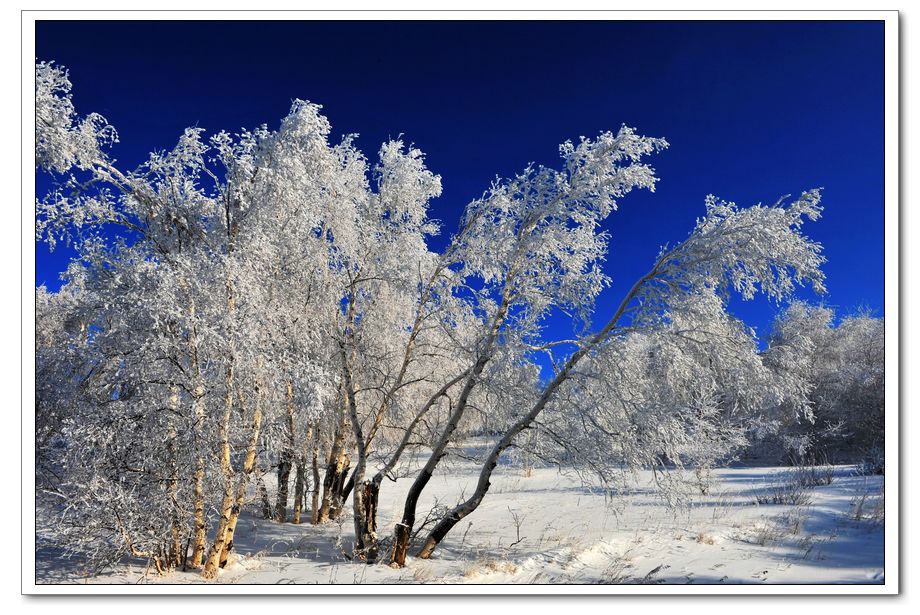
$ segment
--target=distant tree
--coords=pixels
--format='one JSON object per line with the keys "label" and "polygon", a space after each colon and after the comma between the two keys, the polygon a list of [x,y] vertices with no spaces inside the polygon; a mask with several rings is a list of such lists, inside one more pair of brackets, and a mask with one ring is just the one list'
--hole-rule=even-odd
{"label": "distant tree", "polygon": [[775,416],[772,432],[781,439],[784,450],[798,460],[810,458],[821,460],[829,458],[853,459],[884,449],[884,320],[865,312],[845,317],[838,323],[833,309],[823,306],[813,306],[796,300],[780,314],[774,325],[765,359],[774,371],[796,373],[802,378],[808,401],[804,413],[784,411]]}

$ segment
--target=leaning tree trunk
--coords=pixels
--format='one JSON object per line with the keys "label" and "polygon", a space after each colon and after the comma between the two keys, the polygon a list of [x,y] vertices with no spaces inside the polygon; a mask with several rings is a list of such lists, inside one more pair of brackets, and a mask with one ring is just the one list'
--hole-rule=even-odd
{"label": "leaning tree trunk", "polygon": [[471,513],[478,507],[491,485],[490,479],[501,455],[511,444],[514,438],[522,431],[529,428],[559,387],[567,378],[573,367],[591,346],[585,346],[574,354],[547,387],[535,405],[528,413],[512,426],[492,449],[481,470],[475,491],[470,498],[457,506],[436,524],[430,533],[418,555],[421,559],[427,559],[447,534],[458,522]]}
{"label": "leaning tree trunk", "polygon": [[[437,394],[426,404],[407,429],[403,442],[387,464],[369,481],[364,479],[368,452],[387,412],[394,394],[402,385],[411,361],[424,318],[423,309],[431,296],[432,286],[445,266],[443,262],[436,267],[422,293],[405,348],[400,369],[389,390],[384,394],[365,439],[353,404],[351,413],[357,445],[359,449],[359,462],[342,491],[342,500],[346,499],[351,491],[357,486],[353,500],[356,532],[356,548],[370,564],[377,559],[377,512],[380,487],[383,477],[394,467],[406,445],[411,434],[419,420],[446,391]],[[349,305],[349,324],[354,324],[354,299],[353,295]],[[350,369],[343,348],[343,360],[350,384]],[[354,393],[350,385],[346,389],[354,398]],[[462,376],[450,383],[447,388],[460,380]]]}
{"label": "leaning tree trunk", "polygon": [[561,369],[545,388],[540,397],[529,412],[516,422],[495,445],[485,461],[480,473],[476,489],[470,498],[458,505],[436,524],[426,539],[418,555],[419,558],[426,559],[430,557],[436,547],[459,521],[476,510],[490,487],[490,479],[501,455],[511,444],[514,438],[524,430],[530,427],[561,385],[568,379],[578,362],[609,336],[628,306],[645,283],[654,278],[668,255],[662,254],[652,270],[636,282],[621,302],[617,310],[601,331],[594,335],[569,357]]}
{"label": "leaning tree trunk", "polygon": [[[231,462],[230,425],[232,414],[235,385],[235,322],[237,305],[233,280],[229,272],[225,280],[226,300],[226,322],[228,326],[228,361],[225,373],[225,391],[224,408],[219,429],[221,472],[224,478],[224,485],[221,506],[221,513],[214,539],[202,572],[203,577],[210,579],[216,575],[220,557],[223,551],[235,497],[234,488],[234,473]],[[225,205],[225,217],[227,237],[227,254],[233,253],[235,232],[231,219],[231,207],[229,201]]]}
{"label": "leaning tree trunk", "polygon": [[[377,524],[376,516],[378,505],[380,487],[384,478],[396,465],[408,446],[415,429],[418,424],[441,397],[445,396],[450,389],[469,374],[471,370],[466,370],[443,385],[435,394],[431,396],[406,429],[402,439],[394,452],[383,467],[379,469],[371,481],[366,482],[363,512],[366,518],[365,524],[376,532]],[[401,551],[396,551],[391,559],[395,561],[398,557],[404,563],[410,535],[407,530],[403,536],[401,532],[406,526],[399,524],[396,529],[396,545]]]}
{"label": "leaning tree trunk", "polygon": [[491,485],[490,479],[501,455],[511,444],[514,438],[522,431],[529,428],[558,388],[567,378],[569,373],[583,353],[579,350],[569,360],[563,369],[547,387],[531,411],[512,426],[492,449],[481,470],[475,491],[470,498],[458,505],[439,521],[431,531],[418,555],[422,559],[427,559],[447,534],[459,521],[476,510]]}
{"label": "leaning tree trunk", "polygon": [[422,492],[430,480],[437,465],[446,453],[447,446],[461,419],[469,396],[475,386],[478,377],[488,360],[482,356],[468,378],[455,407],[444,430],[431,455],[411,486],[405,500],[402,518],[395,528],[394,550],[391,559],[391,565],[398,567],[404,566],[407,554],[408,546],[415,520],[418,501]]}
{"label": "leaning tree trunk", "polygon": [[446,425],[428,460],[414,481],[406,497],[402,519],[395,528],[394,549],[391,558],[391,566],[398,567],[404,566],[416,515],[417,504],[422,492],[430,480],[436,467],[444,456],[448,445],[465,411],[469,397],[476,385],[486,365],[490,361],[499,330],[504,322],[510,304],[508,287],[503,288],[502,299],[480,353],[468,376]]}
{"label": "leaning tree trunk", "polygon": [[351,494],[353,489],[355,485],[355,471],[353,470],[349,476],[347,480],[344,481],[342,486],[339,492],[339,500],[344,503]]}

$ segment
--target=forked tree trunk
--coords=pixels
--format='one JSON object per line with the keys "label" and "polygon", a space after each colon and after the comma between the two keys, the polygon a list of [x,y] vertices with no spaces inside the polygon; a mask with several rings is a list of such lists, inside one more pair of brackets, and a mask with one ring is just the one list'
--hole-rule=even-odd
{"label": "forked tree trunk", "polygon": [[432,451],[431,455],[411,486],[405,500],[402,519],[397,525],[395,531],[394,551],[391,560],[391,565],[398,567],[404,566],[409,541],[415,520],[418,501],[422,492],[430,480],[436,467],[445,454],[451,438],[458,425],[469,396],[475,386],[476,380],[485,365],[485,361],[481,360],[468,379],[461,393],[456,406],[438,442]]}
{"label": "forked tree trunk", "polygon": [[317,523],[324,523],[331,519],[336,517],[341,507],[341,497],[342,489],[350,464],[347,450],[345,446],[346,438],[347,421],[343,411],[341,419],[335,433],[323,480],[323,493]]}
{"label": "forked tree trunk", "polygon": [[[366,518],[366,525],[376,531],[377,526],[376,517],[380,486],[386,475],[396,466],[407,447],[417,425],[440,398],[446,395],[449,390],[469,374],[471,370],[466,370],[442,386],[435,394],[431,396],[406,429],[401,441],[384,466],[380,468],[368,485],[366,489],[365,505],[360,509]],[[395,542],[396,548],[391,558],[392,562],[398,560],[404,562],[411,532],[401,523],[396,526]],[[314,468],[315,474],[318,480],[318,473],[316,469],[316,450],[314,450]]]}
{"label": "forked tree trunk", "polygon": [[355,485],[355,478],[356,476],[355,471],[352,471],[348,478],[344,481],[339,493],[339,497],[340,501],[344,503],[351,494],[353,489]]}
{"label": "forked tree trunk", "polygon": [[394,551],[391,560],[391,565],[398,567],[404,566],[408,544],[415,521],[417,505],[422,492],[430,480],[437,465],[446,453],[447,446],[461,419],[469,397],[478,379],[488,360],[486,357],[481,357],[470,374],[459,396],[455,407],[444,430],[431,455],[411,486],[405,500],[402,519],[397,525],[395,531]]}
{"label": "forked tree trunk", "polygon": [[567,363],[565,368],[550,384],[530,412],[512,426],[493,448],[486,460],[480,473],[476,488],[471,497],[457,506],[438,522],[430,532],[417,557],[427,559],[453,527],[462,519],[473,512],[478,507],[491,485],[490,479],[501,455],[511,444],[514,438],[522,431],[530,426],[561,383],[566,379],[567,375],[574,363]]}
{"label": "forked tree trunk", "polygon": [[[386,465],[369,481],[364,480],[367,458],[371,445],[389,409],[392,397],[401,387],[410,364],[424,317],[424,307],[431,296],[432,286],[445,267],[443,260],[434,270],[422,293],[414,321],[404,350],[402,364],[390,388],[384,394],[365,439],[354,406],[354,392],[351,384],[351,372],[344,349],[342,355],[347,378],[346,395],[351,395],[351,414],[359,457],[358,465],[343,489],[342,499],[346,499],[351,491],[357,487],[353,498],[356,533],[356,551],[370,563],[376,560],[378,554],[377,539],[377,511],[380,487],[383,477],[395,466],[417,423],[441,395],[445,393],[446,389],[434,396],[416,417],[407,429],[404,441]],[[349,303],[349,333],[354,322],[354,294]]]}

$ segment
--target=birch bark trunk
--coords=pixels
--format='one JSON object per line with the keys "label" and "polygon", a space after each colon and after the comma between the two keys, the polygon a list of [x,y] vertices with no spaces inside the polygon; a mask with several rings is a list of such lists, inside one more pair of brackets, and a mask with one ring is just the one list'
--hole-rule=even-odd
{"label": "birch bark trunk", "polygon": [[220,429],[220,466],[224,481],[224,485],[218,527],[204,567],[203,574],[204,578],[214,578],[219,564],[219,559],[224,547],[228,526],[232,513],[232,508],[235,500],[234,473],[231,462],[230,425],[232,414],[234,391],[234,367],[232,361],[228,366],[225,373],[225,385],[227,389]]}
{"label": "birch bark trunk", "polygon": [[319,523],[324,523],[336,517],[341,507],[341,494],[350,463],[346,446],[346,431],[348,427],[347,411],[346,404],[343,403],[329,456],[323,481],[323,493],[317,521]]}
{"label": "birch bark trunk", "polygon": [[[219,429],[221,473],[224,479],[224,485],[218,527],[202,573],[204,577],[209,579],[215,576],[224,547],[235,498],[234,472],[231,461],[230,425],[232,417],[233,403],[235,392],[235,364],[233,332],[236,309],[236,297],[232,280],[228,277],[226,282],[228,323],[230,327],[230,348],[227,366],[225,372],[225,389],[224,408]],[[230,226],[228,220],[228,236]]]}
{"label": "birch bark trunk", "polygon": [[193,433],[196,450],[196,461],[193,484],[194,527],[193,550],[191,560],[191,567],[198,568],[202,566],[206,547],[206,539],[207,531],[205,515],[204,487],[205,471],[205,458],[202,450],[203,432],[205,418],[204,381],[201,373],[198,352],[197,328],[194,321],[196,313],[196,307],[193,299],[189,307],[189,313],[192,324],[190,330],[190,347],[191,371],[195,380],[192,396],[194,423]]}

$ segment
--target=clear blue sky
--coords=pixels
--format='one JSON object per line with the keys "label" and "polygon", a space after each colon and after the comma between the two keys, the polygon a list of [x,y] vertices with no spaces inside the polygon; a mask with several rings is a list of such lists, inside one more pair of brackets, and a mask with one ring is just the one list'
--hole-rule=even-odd
{"label": "clear blue sky", "polygon": [[[91,22],[37,22],[36,57],[68,66],[74,87],[74,101],[79,112],[99,111],[117,128],[121,139],[113,154],[126,167],[142,162],[150,150],[171,147],[185,126],[196,125],[211,131],[278,124],[295,97],[321,103],[333,126],[333,136],[360,132],[359,146],[373,159],[381,141],[400,134],[426,152],[429,167],[443,177],[444,195],[433,203],[432,212],[451,232],[465,204],[480,195],[496,174],[507,177],[531,161],[556,166],[558,143],[628,124],[646,135],[666,137],[672,146],[652,160],[661,179],[656,193],[632,193],[607,222],[613,238],[606,268],[615,284],[600,297],[598,321],[609,312],[636,277],[646,271],[662,243],[680,241],[692,228],[708,192],[746,206],[823,185],[825,216],[805,229],[825,246],[828,294],[822,299],[845,314],[863,305],[883,316],[884,258],[884,83],[883,22]],[[71,253],[61,248],[51,255],[43,244],[36,246],[36,283],[55,289]],[[765,335],[777,308],[762,300],[746,303],[735,300],[730,309]]]}

